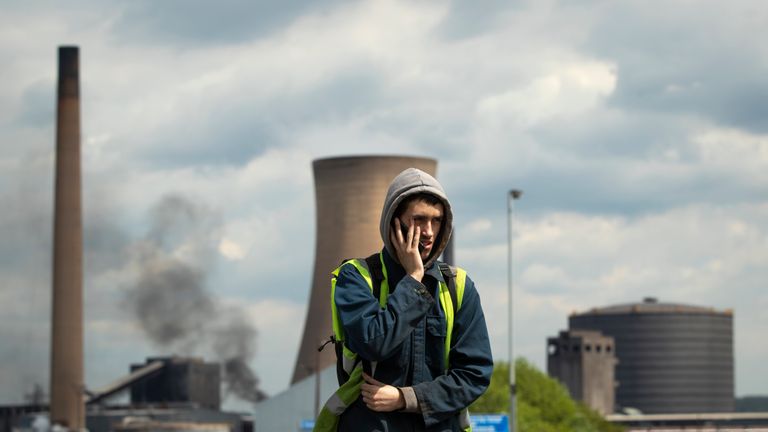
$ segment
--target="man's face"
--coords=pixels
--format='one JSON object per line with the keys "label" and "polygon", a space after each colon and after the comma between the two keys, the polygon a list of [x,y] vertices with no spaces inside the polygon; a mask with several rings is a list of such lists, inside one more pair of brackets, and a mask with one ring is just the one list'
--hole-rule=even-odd
{"label": "man's face", "polygon": [[414,225],[420,227],[420,243],[424,248],[421,254],[422,259],[426,261],[433,249],[435,241],[442,227],[444,207],[441,203],[433,205],[421,200],[414,200],[408,204],[407,208],[400,217],[401,222],[408,226]]}

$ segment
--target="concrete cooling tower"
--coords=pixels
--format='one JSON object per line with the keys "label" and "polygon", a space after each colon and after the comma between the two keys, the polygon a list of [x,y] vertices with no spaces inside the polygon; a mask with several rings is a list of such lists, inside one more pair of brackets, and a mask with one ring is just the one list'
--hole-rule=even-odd
{"label": "concrete cooling tower", "polygon": [[595,330],[615,339],[615,354],[618,359],[616,370],[616,402],[618,410],[631,407],[648,414],[730,412],[734,409],[733,316],[731,311],[716,311],[711,308],[658,302],[651,297],[640,303],[620,305],[593,309],[588,312],[570,315],[568,327],[572,330]]}
{"label": "concrete cooling tower", "polygon": [[415,167],[435,176],[437,163],[434,159],[396,156],[361,156],[320,159],[313,162],[316,197],[316,246],[314,270],[304,331],[292,380],[292,384],[315,372],[335,364],[335,352],[330,346],[318,354],[317,347],[332,334],[330,302],[330,272],[345,259],[368,256],[384,247],[379,232],[380,215],[389,184],[396,175],[410,167]]}

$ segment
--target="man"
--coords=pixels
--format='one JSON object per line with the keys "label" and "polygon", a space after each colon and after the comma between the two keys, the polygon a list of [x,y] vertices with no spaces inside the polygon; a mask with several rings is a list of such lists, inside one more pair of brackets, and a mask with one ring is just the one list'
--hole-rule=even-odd
{"label": "man", "polygon": [[431,175],[411,167],[398,175],[390,185],[381,216],[380,231],[385,246],[380,255],[388,293],[384,307],[372,292],[371,284],[355,265],[345,264],[339,269],[333,299],[344,334],[346,346],[369,365],[360,389],[360,397],[344,409],[339,420],[338,431],[464,431],[469,427],[466,408],[485,391],[490,381],[493,364],[485,321],[478,294],[472,281],[459,268],[455,283],[459,284],[458,308],[453,309],[446,303],[453,303],[443,290],[447,285],[445,271],[448,267],[437,262],[451,235],[453,218],[450,204],[440,184]]}

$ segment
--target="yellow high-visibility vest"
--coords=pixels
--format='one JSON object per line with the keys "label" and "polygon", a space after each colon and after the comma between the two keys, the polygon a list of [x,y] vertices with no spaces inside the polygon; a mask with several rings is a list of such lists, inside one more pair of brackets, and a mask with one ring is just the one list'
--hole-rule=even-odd
{"label": "yellow high-visibility vest", "polygon": [[[374,281],[371,272],[365,259],[352,259],[344,262],[332,272],[331,283],[331,298],[332,318],[334,342],[341,345],[341,358],[336,360],[341,362],[341,367],[349,377],[328,400],[320,412],[312,432],[336,432],[341,414],[359,397],[363,379],[362,375],[363,369],[357,355],[346,346],[344,333],[335,302],[335,294],[337,278],[342,267],[346,265],[353,265],[361,276],[365,279],[370,289],[374,291]],[[466,273],[463,269],[456,267],[450,267],[450,275],[446,276],[444,271],[444,278],[449,276],[455,279],[456,297],[457,304],[455,308],[447,281],[439,282],[439,301],[446,318],[447,328],[444,351],[444,370],[446,374],[449,367],[449,355],[454,319],[454,311],[458,312],[461,307],[466,281]],[[378,253],[378,257],[380,261],[383,277],[380,287],[379,303],[382,309],[386,307],[389,291],[387,272],[382,253]],[[463,409],[460,416],[460,422],[465,432],[471,432],[469,421],[468,409]]]}

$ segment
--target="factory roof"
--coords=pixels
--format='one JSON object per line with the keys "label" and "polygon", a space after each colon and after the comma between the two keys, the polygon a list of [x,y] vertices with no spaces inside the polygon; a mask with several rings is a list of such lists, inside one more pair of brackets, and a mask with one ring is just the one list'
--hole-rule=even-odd
{"label": "factory roof", "polygon": [[732,310],[728,309],[719,311],[714,308],[674,303],[660,303],[656,298],[648,297],[641,302],[613,305],[609,306],[594,308],[584,312],[574,312],[570,316],[595,315],[630,314],[636,314],[651,313],[656,314],[663,313],[680,314],[678,313],[693,314],[732,315]]}

